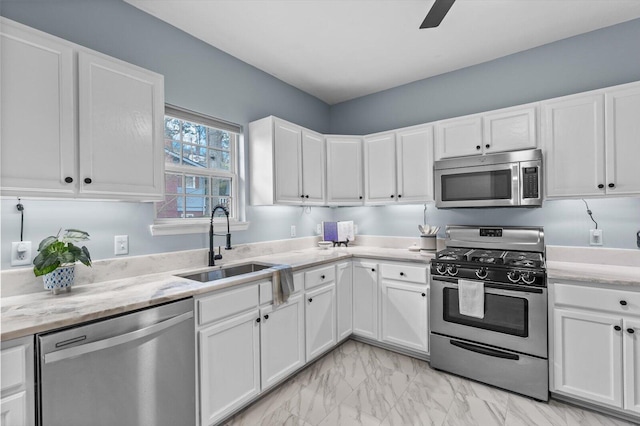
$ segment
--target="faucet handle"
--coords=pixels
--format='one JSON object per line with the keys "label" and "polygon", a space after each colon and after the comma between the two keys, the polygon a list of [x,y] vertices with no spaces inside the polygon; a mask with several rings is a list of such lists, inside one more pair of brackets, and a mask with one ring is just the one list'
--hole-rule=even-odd
{"label": "faucet handle", "polygon": [[219,260],[223,258],[223,256],[221,254],[221,246],[218,246],[218,254],[214,256],[215,261],[216,260]]}

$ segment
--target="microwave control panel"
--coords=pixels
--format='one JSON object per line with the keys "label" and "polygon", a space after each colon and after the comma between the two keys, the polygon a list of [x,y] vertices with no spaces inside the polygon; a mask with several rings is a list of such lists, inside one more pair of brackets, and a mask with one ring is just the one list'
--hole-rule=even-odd
{"label": "microwave control panel", "polygon": [[539,168],[535,166],[530,167],[523,167],[522,170],[523,197],[524,199],[531,198],[539,198]]}

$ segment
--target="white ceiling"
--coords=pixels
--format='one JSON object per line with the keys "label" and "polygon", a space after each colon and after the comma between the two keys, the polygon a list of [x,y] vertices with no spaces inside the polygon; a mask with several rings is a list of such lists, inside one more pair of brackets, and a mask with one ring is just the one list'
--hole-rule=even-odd
{"label": "white ceiling", "polygon": [[170,24],[330,104],[337,103],[490,60],[583,33],[640,17],[640,0],[457,0],[439,27],[431,29],[418,29],[434,0],[124,0],[129,3]]}

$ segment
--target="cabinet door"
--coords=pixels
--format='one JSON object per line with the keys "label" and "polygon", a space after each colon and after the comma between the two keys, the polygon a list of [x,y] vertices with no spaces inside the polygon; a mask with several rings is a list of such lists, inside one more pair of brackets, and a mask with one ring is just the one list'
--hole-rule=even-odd
{"label": "cabinet door", "polygon": [[428,349],[428,319],[427,310],[428,302],[426,286],[407,285],[396,281],[382,279],[381,284],[381,340],[388,343],[427,353]]}
{"label": "cabinet door", "polygon": [[353,263],[353,334],[371,339],[378,340],[378,278],[377,269],[378,265],[374,263]]}
{"label": "cabinet door", "polygon": [[575,196],[596,196],[605,194],[604,153],[604,98],[602,94],[588,94],[542,103],[543,125],[543,147],[545,155],[546,197]]}
{"label": "cabinet door", "polygon": [[623,331],[614,329],[622,327],[622,320],[618,317],[584,311],[573,311],[555,308],[554,313],[554,380],[555,390],[577,397],[622,408],[622,335]]}
{"label": "cabinet door", "polygon": [[363,200],[362,185],[362,146],[360,138],[348,137],[327,137],[326,141],[327,147],[327,203],[330,205],[361,205]]}
{"label": "cabinet door", "polygon": [[201,330],[198,334],[199,349],[200,389],[201,425],[212,425],[256,395],[260,392],[260,336],[259,311],[256,310],[219,323]]}
{"label": "cabinet door", "polygon": [[304,325],[304,308],[302,294],[289,298],[287,302],[274,309],[271,304],[261,309],[261,365],[262,391],[274,385],[305,364]]}
{"label": "cabinet door", "polygon": [[346,262],[336,265],[336,276],[337,322],[337,339],[340,341],[350,336],[353,331],[352,309],[353,297],[353,287],[352,266],[351,262]]}
{"label": "cabinet door", "polygon": [[640,321],[634,320],[625,320],[623,326],[624,337],[623,341],[624,353],[624,391],[625,399],[624,408],[640,414]]}
{"label": "cabinet door", "polygon": [[306,350],[307,360],[308,362],[335,345],[337,341],[336,334],[335,283],[328,285],[313,291],[307,292],[305,296],[306,338]]}
{"label": "cabinet door", "polygon": [[365,199],[365,204],[384,204],[396,201],[396,161],[395,136],[392,132],[386,134],[373,136],[364,138],[364,145],[365,163],[364,167]]}
{"label": "cabinet door", "polygon": [[0,399],[0,424],[4,426],[25,426],[32,423],[28,423],[27,418],[26,405],[27,407],[27,395],[25,391]]}
{"label": "cabinet door", "polygon": [[606,178],[604,182],[607,194],[619,195],[640,194],[640,173],[638,169],[640,154],[640,85],[634,85],[631,87],[606,93]]}
{"label": "cabinet door", "polygon": [[302,132],[302,184],[305,204],[324,204],[325,200],[325,173],[326,165],[324,136],[320,134],[304,130]]}
{"label": "cabinet door", "polygon": [[478,154],[482,152],[482,120],[480,116],[473,116],[471,117],[463,117],[439,122],[436,126],[436,160],[453,157],[472,155]]}
{"label": "cabinet door", "polygon": [[79,51],[78,62],[79,94],[80,194],[93,197],[146,200],[161,200],[163,196],[164,168],[163,135],[164,117],[164,82],[162,76],[135,66],[105,56]]}
{"label": "cabinet door", "polygon": [[29,28],[3,20],[0,34],[1,42],[1,89],[1,175],[2,195],[40,195],[47,196],[74,195],[78,182],[76,166],[73,61],[73,49],[59,39]]}
{"label": "cabinet door", "polygon": [[485,114],[483,118],[484,142],[483,149],[485,153],[537,148],[536,132],[536,106],[530,106],[524,107],[520,106]]}
{"label": "cabinet door", "polygon": [[301,128],[274,118],[274,150],[275,184],[275,201],[279,203],[289,203],[300,204],[302,201],[302,155]]}
{"label": "cabinet door", "polygon": [[425,202],[434,200],[433,141],[433,126],[422,126],[396,132],[397,166],[397,202]]}

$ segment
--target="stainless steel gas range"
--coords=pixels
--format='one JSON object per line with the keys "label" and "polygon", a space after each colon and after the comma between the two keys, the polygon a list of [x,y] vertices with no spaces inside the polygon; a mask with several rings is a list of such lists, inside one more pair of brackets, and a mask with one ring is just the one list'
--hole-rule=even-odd
{"label": "stainless steel gas range", "polygon": [[446,248],[438,252],[431,262],[431,301],[430,305],[431,337],[431,366],[436,368],[516,392],[540,400],[548,401],[547,289],[544,237],[543,229],[538,227],[508,227],[448,226],[446,230]]}

